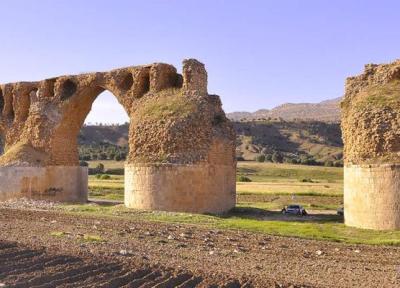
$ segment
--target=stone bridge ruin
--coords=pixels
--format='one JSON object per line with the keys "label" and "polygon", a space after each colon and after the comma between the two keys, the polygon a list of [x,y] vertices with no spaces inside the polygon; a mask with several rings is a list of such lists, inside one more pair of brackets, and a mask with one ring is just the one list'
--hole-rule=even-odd
{"label": "stone bridge ruin", "polygon": [[364,73],[358,76],[347,78],[345,97],[341,104],[342,108],[342,130],[344,145],[345,166],[344,171],[344,206],[345,224],[351,226],[374,229],[400,229],[400,59],[390,64],[378,65],[366,65]]}
{"label": "stone bridge ruin", "polygon": [[125,206],[135,208],[156,210],[217,213],[227,211],[235,205],[236,197],[235,176],[236,170],[234,130],[224,113],[218,96],[207,94],[207,74],[203,64],[194,59],[184,60],[182,76],[172,65],[158,63],[147,65],[123,68],[110,71],[52,78],[37,82],[21,82],[0,85],[0,137],[4,145],[4,153],[0,158],[0,201],[19,197],[74,202],[86,202],[88,195],[88,172],[86,167],[79,167],[77,136],[97,96],[105,90],[111,91],[130,117],[129,142],[129,153],[125,166]]}

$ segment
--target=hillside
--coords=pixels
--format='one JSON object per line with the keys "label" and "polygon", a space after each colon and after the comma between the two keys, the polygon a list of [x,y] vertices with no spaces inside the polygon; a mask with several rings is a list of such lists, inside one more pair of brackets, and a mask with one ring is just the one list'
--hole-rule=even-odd
{"label": "hillside", "polygon": [[[237,159],[252,160],[261,155],[265,155],[271,162],[274,155],[274,162],[284,162],[308,164],[317,164],[314,162],[328,163],[329,165],[338,164],[342,159],[342,145],[340,125],[336,123],[329,123],[314,121],[269,121],[234,122],[234,126],[237,133]],[[84,126],[81,131],[79,137],[81,160],[106,159],[117,157],[122,161],[127,152],[128,124],[117,126]]]}
{"label": "hillside", "polygon": [[78,139],[80,145],[95,145],[101,143],[108,143],[119,146],[123,147],[128,145],[128,135],[129,123],[118,125],[85,125],[81,130]]}
{"label": "hillside", "polygon": [[[261,155],[266,156],[266,161],[275,162],[283,162],[307,164],[341,165],[343,155],[342,151],[343,143],[342,144],[340,125],[337,123],[329,123],[318,121],[302,121],[265,120],[261,121],[246,121],[234,122],[234,126],[237,134],[237,158],[245,160],[254,160]],[[78,137],[80,158],[82,160],[103,160],[107,159],[124,160],[128,152],[128,124],[121,125],[87,125],[82,128]],[[0,144],[0,155],[2,148]]]}
{"label": "hillside", "polygon": [[314,121],[255,121],[251,122],[234,122],[235,129],[237,133],[237,157],[246,160],[252,160],[261,155],[265,155],[267,160],[275,157],[281,160],[273,162],[285,162],[307,164],[325,163],[330,166],[335,164],[340,166],[343,157],[340,125],[336,123],[329,123]]}
{"label": "hillside", "polygon": [[271,118],[276,119],[280,118],[287,121],[300,120],[309,120],[329,122],[340,122],[340,112],[339,105],[341,98],[330,99],[319,103],[286,103],[269,110],[267,109],[262,109],[252,113],[250,112],[236,112],[228,113],[227,117],[234,121],[248,120],[267,119]]}

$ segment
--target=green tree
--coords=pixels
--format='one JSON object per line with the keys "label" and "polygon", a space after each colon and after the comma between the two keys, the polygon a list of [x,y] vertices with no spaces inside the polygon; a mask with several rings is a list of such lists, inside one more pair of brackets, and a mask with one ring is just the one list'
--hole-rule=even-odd
{"label": "green tree", "polygon": [[275,163],[282,163],[283,161],[283,156],[278,152],[274,152],[272,156],[272,161]]}
{"label": "green tree", "polygon": [[265,162],[265,155],[262,154],[258,156],[256,158],[257,163],[258,162]]}
{"label": "green tree", "polygon": [[101,163],[99,163],[96,167],[97,174],[98,173],[104,173],[104,165]]}

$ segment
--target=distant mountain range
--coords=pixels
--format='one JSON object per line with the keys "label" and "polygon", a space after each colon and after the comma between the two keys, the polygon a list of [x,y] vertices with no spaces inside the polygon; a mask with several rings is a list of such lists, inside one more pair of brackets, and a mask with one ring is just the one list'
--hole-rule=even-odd
{"label": "distant mountain range", "polygon": [[287,121],[300,120],[307,120],[329,122],[334,122],[336,123],[340,121],[340,106],[341,97],[324,101],[317,103],[288,103],[280,105],[272,109],[263,109],[252,112],[234,112],[226,114],[228,118],[234,121],[270,119],[282,119]]}

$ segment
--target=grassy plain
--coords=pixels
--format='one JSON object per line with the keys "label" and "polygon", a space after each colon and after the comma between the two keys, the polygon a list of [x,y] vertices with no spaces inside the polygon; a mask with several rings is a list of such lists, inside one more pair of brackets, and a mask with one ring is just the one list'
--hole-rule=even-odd
{"label": "grassy plain", "polygon": [[[126,208],[122,205],[100,205],[96,204],[74,205],[66,205],[62,208],[69,213],[124,218],[140,220],[179,223],[183,223],[221,229],[237,229],[267,234],[351,243],[386,245],[400,245],[400,231],[377,231],[345,227],[342,216],[336,216],[333,210],[340,206],[342,202],[343,181],[341,168],[249,162],[238,162],[238,175],[243,175],[250,178],[252,182],[237,182],[238,201],[237,207],[225,215],[206,215],[151,211],[144,211]],[[101,181],[94,176],[89,177],[90,198],[116,200],[123,200],[123,176],[117,176],[111,175],[111,179]],[[298,203],[304,205],[311,213],[308,217],[284,216],[278,211],[284,206],[291,203]],[[123,162],[107,161],[90,162],[91,167],[95,166],[100,162],[104,164],[106,169],[123,167]]]}
{"label": "grassy plain", "polygon": [[[303,205],[307,208],[316,210],[337,209],[341,204],[343,187],[342,168],[268,163],[262,163],[246,161],[247,162],[238,162],[238,167],[237,176],[243,175],[250,178],[253,182],[237,182],[238,205],[241,207],[251,207],[263,209],[281,209],[286,205],[295,203]],[[89,178],[90,197],[103,199],[123,201],[123,193],[124,181],[123,176],[117,175],[111,175],[111,179],[103,180],[91,175]],[[95,167],[102,162],[106,169],[123,168],[123,162],[111,161],[90,161],[89,167]]]}

